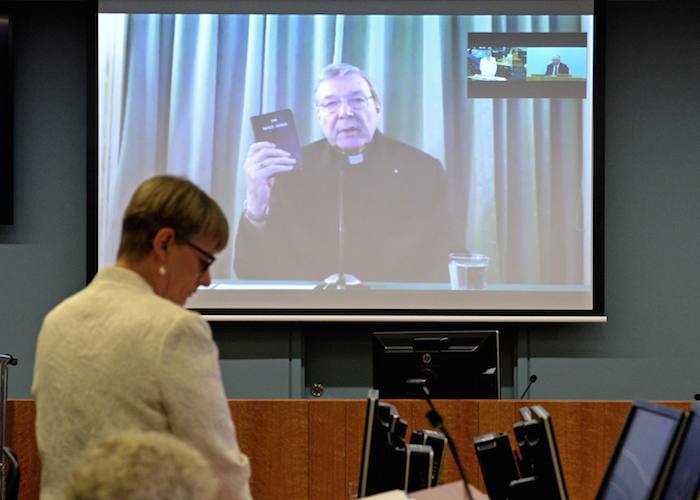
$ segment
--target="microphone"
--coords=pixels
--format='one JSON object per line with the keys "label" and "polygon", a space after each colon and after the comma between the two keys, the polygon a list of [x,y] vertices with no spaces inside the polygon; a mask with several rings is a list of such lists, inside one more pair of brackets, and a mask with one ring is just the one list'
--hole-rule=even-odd
{"label": "microphone", "polygon": [[532,385],[536,382],[538,378],[536,374],[532,374],[529,378],[529,381],[525,389],[519,399],[523,399],[530,389]]}
{"label": "microphone", "polygon": [[453,440],[445,426],[442,417],[437,411],[430,397],[430,392],[426,384],[427,380],[420,378],[407,379],[406,384],[409,385],[419,387],[423,394],[425,399],[431,410],[425,415],[432,425],[443,432],[446,438],[448,446],[457,466],[459,472],[465,489],[468,500],[473,500],[465,471],[463,467]]}
{"label": "microphone", "polygon": [[5,360],[5,362],[9,365],[15,366],[18,362],[17,358],[16,358],[10,354],[0,354],[0,360]]}
{"label": "microphone", "polygon": [[[316,289],[325,290],[331,289],[338,290],[346,290],[348,283],[348,275],[344,273],[345,247],[345,219],[344,212],[345,204],[343,195],[344,191],[344,180],[345,166],[339,163],[338,168],[338,209],[337,232],[338,250],[336,262],[336,266],[337,272],[326,278],[322,282],[316,286]],[[353,281],[358,281],[353,276]]]}
{"label": "microphone", "polygon": [[[351,274],[345,272],[345,249],[346,245],[345,230],[345,221],[344,178],[347,167],[363,162],[364,158],[361,151],[354,154],[337,149],[345,157],[343,162],[337,163],[338,167],[338,219],[337,223],[338,245],[338,250],[336,264],[336,268],[337,272],[329,276],[316,286],[315,289],[320,290],[346,290],[350,288],[368,288],[358,278]],[[346,160],[349,165],[344,165]]]}
{"label": "microphone", "polygon": [[694,396],[694,398],[696,401],[700,401],[700,393],[696,393]]}

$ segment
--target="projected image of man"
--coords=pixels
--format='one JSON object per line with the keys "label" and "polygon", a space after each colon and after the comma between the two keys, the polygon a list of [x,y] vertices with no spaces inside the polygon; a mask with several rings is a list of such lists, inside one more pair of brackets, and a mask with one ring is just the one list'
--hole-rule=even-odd
{"label": "projected image of man", "polygon": [[241,279],[305,280],[320,281],[335,274],[346,273],[363,281],[416,282],[447,281],[447,233],[446,184],[444,169],[438,160],[417,149],[388,137],[378,130],[382,114],[382,103],[369,77],[357,67],[343,63],[328,66],[322,70],[315,94],[317,117],[325,138],[303,147],[303,168],[297,168],[289,153],[268,142],[252,143],[245,162],[246,190],[246,207],[237,232],[235,270]]}
{"label": "projected image of man", "polygon": [[546,71],[546,75],[556,76],[565,75],[569,75],[569,68],[566,64],[562,63],[559,55],[553,55],[551,63],[547,65]]}

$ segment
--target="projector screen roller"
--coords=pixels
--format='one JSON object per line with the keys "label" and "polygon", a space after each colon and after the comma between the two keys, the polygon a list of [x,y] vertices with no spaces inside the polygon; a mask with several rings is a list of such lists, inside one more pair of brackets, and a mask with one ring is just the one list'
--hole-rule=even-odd
{"label": "projector screen roller", "polygon": [[98,20],[98,268],[115,263],[123,211],[136,186],[151,175],[171,174],[190,178],[218,201],[229,219],[232,238],[211,269],[212,284],[192,295],[187,307],[213,313],[343,315],[455,316],[504,315],[593,316],[603,314],[598,280],[602,278],[601,248],[594,244],[594,226],[602,223],[602,212],[595,210],[595,164],[594,118],[594,2],[429,2],[310,2],[301,7],[286,2],[121,2],[101,2]]}

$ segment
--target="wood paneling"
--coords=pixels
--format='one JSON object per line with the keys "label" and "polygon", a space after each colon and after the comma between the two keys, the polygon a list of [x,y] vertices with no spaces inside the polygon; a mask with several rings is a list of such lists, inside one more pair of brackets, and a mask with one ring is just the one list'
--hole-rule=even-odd
{"label": "wood paneling", "polygon": [[351,480],[356,480],[355,476],[347,476],[351,472],[346,465],[348,461],[347,424],[348,404],[341,401],[332,401],[319,401],[309,405],[309,474],[308,478],[309,498],[335,498],[342,499],[347,498]]}
{"label": "wood paneling", "polygon": [[308,479],[309,475],[309,404],[302,400],[241,400],[229,403],[236,428],[240,447],[250,458],[252,472],[251,491],[255,499],[309,499]]}
{"label": "wood paneling", "polygon": [[[256,500],[284,499],[344,500],[357,488],[366,404],[365,400],[237,400],[229,402],[241,449],[250,456],[253,471],[251,489]],[[435,404],[457,444],[461,458],[471,482],[483,490],[483,484],[474,449],[473,437],[490,432],[510,432],[513,423],[521,418],[517,409],[523,405],[541,404],[551,414],[569,495],[574,500],[594,498],[630,405],[630,401],[516,401],[436,400]],[[18,455],[21,466],[20,499],[25,500],[38,500],[40,467],[34,432],[35,408],[32,400],[9,400],[8,404],[7,443]],[[392,402],[409,425],[409,431],[431,427],[424,417],[428,409],[425,402],[418,400],[397,400]],[[460,478],[452,457],[448,456],[444,462],[442,481],[446,483]],[[685,402],[667,402],[669,406],[687,410],[689,404]]]}
{"label": "wood paneling", "polygon": [[33,500],[39,498],[40,464],[34,429],[35,416],[36,414],[33,400],[9,400],[7,404],[6,446],[10,446],[16,454],[20,465],[20,483],[19,494],[20,500]]}

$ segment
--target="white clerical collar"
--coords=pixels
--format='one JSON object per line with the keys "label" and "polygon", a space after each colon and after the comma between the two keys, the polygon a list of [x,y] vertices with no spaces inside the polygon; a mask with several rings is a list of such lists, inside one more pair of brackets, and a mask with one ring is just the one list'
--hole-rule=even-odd
{"label": "white clerical collar", "polygon": [[350,155],[346,155],[346,157],[348,164],[352,165],[356,165],[364,162],[364,154],[361,152],[356,154]]}

